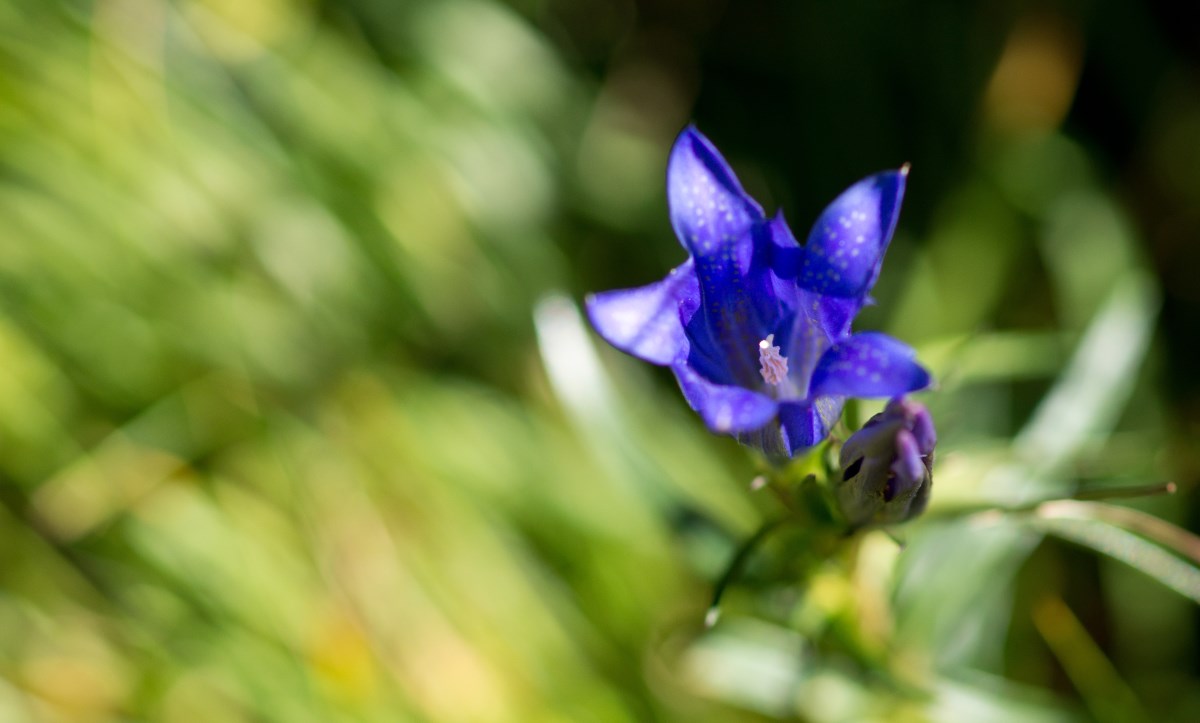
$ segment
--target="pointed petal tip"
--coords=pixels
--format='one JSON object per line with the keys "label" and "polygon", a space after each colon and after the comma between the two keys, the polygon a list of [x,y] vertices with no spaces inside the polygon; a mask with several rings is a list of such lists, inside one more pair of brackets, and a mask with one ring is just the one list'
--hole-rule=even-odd
{"label": "pointed petal tip", "polygon": [[887,170],[863,178],[848,188],[826,207],[809,233],[805,263],[798,281],[801,287],[827,296],[857,299],[860,303],[869,294],[879,274],[885,252],[890,242],[898,219],[906,182],[907,165],[899,170]]}
{"label": "pointed petal tip", "polygon": [[680,131],[673,145],[672,151],[672,155],[689,150],[695,151],[696,145],[708,152],[713,153],[718,153],[715,146],[697,127],[694,123],[689,123]]}
{"label": "pointed petal tip", "polygon": [[603,337],[604,333],[603,325],[604,321],[600,316],[602,312],[600,308],[601,302],[599,293],[591,292],[586,294],[583,299],[583,308],[584,314],[592,328]]}
{"label": "pointed petal tip", "polygon": [[936,389],[937,382],[928,368],[923,364],[916,361],[916,352],[914,348],[913,353],[913,363],[920,372],[921,381],[924,382],[922,386],[910,391],[924,391]]}
{"label": "pointed petal tip", "polygon": [[667,199],[672,225],[680,242],[695,257],[716,257],[728,253],[731,247],[741,247],[748,243],[751,229],[763,220],[762,208],[744,190],[731,167],[714,144],[693,126],[689,125],[680,134],[671,150],[667,166]]}
{"label": "pointed petal tip", "polygon": [[596,302],[596,293],[591,292],[584,294],[583,303],[583,307],[584,313],[593,329],[594,331],[596,328],[596,321],[594,315],[594,306]]}
{"label": "pointed petal tip", "polygon": [[907,178],[909,174],[911,167],[911,162],[905,162],[898,170],[899,175],[903,178]]}
{"label": "pointed petal tip", "polygon": [[871,398],[885,398],[897,396],[927,388],[933,379],[928,371],[915,360],[916,352],[906,344],[880,332],[863,332],[839,341],[821,356],[811,380],[810,394]]}
{"label": "pointed petal tip", "polygon": [[684,299],[695,295],[695,277],[690,262],[686,262],[661,281],[637,288],[613,290],[587,295],[584,301],[585,313],[593,329],[610,344],[620,350],[650,363],[662,366],[671,364],[682,354],[686,353],[688,342],[679,314],[680,305]]}

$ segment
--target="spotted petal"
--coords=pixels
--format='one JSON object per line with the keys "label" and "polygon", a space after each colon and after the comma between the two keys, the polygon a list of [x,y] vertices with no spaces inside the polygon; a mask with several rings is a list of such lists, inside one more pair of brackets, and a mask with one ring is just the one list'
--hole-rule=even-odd
{"label": "spotted petal", "polygon": [[794,323],[784,348],[795,379],[808,380],[818,360],[834,341],[846,335],[857,308],[853,300],[830,297],[798,287],[794,282],[805,252],[796,241],[782,214],[779,213],[767,223],[767,230],[770,238],[769,261],[778,298],[794,310],[792,317]]}
{"label": "spotted petal", "polygon": [[707,138],[690,126],[680,134],[671,152],[667,173],[667,195],[672,225],[680,241],[693,256],[704,257],[733,253],[739,257],[743,271],[749,268],[749,233],[752,227],[763,220],[762,208],[746,194],[729,165]]}
{"label": "spotted petal", "polygon": [[816,367],[811,380],[810,395],[815,396],[823,395],[877,398],[898,396],[927,387],[931,381],[929,373],[915,361],[915,352],[905,344],[883,333],[869,332],[854,335],[839,341],[823,354]]}
{"label": "spotted petal", "polygon": [[691,252],[699,285],[700,303],[696,314],[687,321],[687,333],[693,344],[693,353],[721,363],[705,365],[709,379],[751,387],[758,385],[757,343],[776,331],[783,313],[767,263],[767,248],[770,238],[761,209],[744,191],[727,163],[705,137],[690,126],[680,135],[671,152],[667,175],[667,191],[672,223],[681,243]]}
{"label": "spotted petal", "polygon": [[827,296],[856,299],[861,305],[878,277],[884,254],[894,231],[904,191],[907,173],[906,169],[884,172],[863,179],[842,193],[822,214],[812,229],[805,247],[798,278],[801,287]]}
{"label": "spotted petal", "polygon": [[776,401],[763,394],[740,387],[716,384],[706,379],[685,363],[678,363],[672,366],[684,396],[690,406],[698,412],[711,431],[723,434],[736,434],[758,430],[774,418],[779,405]]}
{"label": "spotted petal", "polygon": [[698,301],[698,285],[691,260],[675,269],[662,281],[642,287],[604,292],[590,296],[586,301],[587,312],[591,323],[604,339],[617,348],[650,363],[666,366],[687,355],[689,347],[680,315],[680,304],[695,305]]}

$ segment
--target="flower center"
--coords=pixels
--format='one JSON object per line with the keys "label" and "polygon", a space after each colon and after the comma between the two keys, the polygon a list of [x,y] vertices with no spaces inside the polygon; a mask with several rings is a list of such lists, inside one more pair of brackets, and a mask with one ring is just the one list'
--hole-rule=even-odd
{"label": "flower center", "polygon": [[780,354],[780,347],[773,345],[774,334],[759,342],[759,358],[761,366],[761,374],[765,382],[770,385],[777,386],[787,378],[788,364],[787,359]]}

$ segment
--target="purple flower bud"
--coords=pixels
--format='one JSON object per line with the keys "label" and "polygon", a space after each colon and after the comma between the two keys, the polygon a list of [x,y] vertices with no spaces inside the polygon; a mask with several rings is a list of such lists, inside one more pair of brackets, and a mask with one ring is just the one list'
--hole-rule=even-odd
{"label": "purple flower bud", "polygon": [[896,398],[891,401],[883,411],[873,417],[843,445],[840,455],[842,478],[835,490],[840,509],[852,526],[883,525],[903,522],[921,513],[927,505],[931,487],[936,433],[930,413],[922,404],[905,398]]}

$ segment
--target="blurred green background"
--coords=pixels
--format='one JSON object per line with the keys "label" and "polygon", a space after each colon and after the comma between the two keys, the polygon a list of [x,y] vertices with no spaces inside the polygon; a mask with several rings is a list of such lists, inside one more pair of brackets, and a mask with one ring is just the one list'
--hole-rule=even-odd
{"label": "blurred green background", "polygon": [[[1181,493],[1128,503],[1184,527],[1196,527],[1200,450],[1200,45],[1183,5],[1127,0],[1032,3],[613,0],[0,0],[0,721],[192,721],[1200,720],[1200,648],[1194,570],[1120,527],[1050,519],[938,517],[953,504],[1018,503],[1090,486],[1176,481]],[[863,539],[853,568],[835,564],[804,583],[750,570],[712,632],[700,627],[711,586],[731,552],[774,508],[747,489],[758,463],[732,440],[708,436],[665,374],[608,350],[581,325],[576,308],[585,292],[652,282],[684,257],[667,223],[663,184],[666,154],[677,131],[694,119],[768,209],[783,208],[799,236],[840,189],[878,169],[913,163],[904,212],[876,296],[858,328],[886,330],[917,346],[941,382],[925,396],[942,432],[930,518],[909,526],[903,553],[880,532]],[[824,649],[831,635],[873,649],[878,668]]]}

